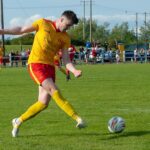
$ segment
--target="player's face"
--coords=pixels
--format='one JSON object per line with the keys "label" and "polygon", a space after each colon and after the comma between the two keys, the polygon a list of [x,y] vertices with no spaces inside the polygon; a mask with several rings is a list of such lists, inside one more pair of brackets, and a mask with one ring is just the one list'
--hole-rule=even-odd
{"label": "player's face", "polygon": [[60,20],[59,29],[61,32],[68,30],[73,24],[72,24],[71,20],[68,19],[64,16],[62,16]]}

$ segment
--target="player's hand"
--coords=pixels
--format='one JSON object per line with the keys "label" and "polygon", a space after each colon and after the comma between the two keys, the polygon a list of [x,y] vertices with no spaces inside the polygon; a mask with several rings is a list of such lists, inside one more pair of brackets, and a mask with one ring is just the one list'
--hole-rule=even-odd
{"label": "player's hand", "polygon": [[74,73],[73,73],[76,78],[80,77],[82,75],[82,71],[80,70],[75,70]]}

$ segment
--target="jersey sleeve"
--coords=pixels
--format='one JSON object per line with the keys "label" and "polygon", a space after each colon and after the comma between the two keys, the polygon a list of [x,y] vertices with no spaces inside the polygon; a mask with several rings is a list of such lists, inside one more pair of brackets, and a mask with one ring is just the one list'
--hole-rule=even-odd
{"label": "jersey sleeve", "polygon": [[37,32],[39,29],[40,24],[43,22],[43,19],[38,19],[40,20],[36,20],[36,21],[32,23],[32,25],[36,30]]}

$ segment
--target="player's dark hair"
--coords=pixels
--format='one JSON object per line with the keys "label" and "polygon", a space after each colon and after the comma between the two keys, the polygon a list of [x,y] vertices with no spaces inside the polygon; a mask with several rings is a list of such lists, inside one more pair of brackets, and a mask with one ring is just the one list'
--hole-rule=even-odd
{"label": "player's dark hair", "polygon": [[77,24],[79,21],[79,20],[74,12],[70,10],[67,10],[63,12],[62,15],[62,16],[66,16],[69,20],[71,20],[73,24]]}

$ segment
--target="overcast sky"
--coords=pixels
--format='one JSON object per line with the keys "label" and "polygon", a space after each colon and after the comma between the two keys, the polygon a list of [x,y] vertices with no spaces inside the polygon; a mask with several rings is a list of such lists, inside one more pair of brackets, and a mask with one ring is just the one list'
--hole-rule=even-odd
{"label": "overcast sky", "polygon": [[[83,0],[3,0],[4,6],[4,17],[5,27],[10,27],[18,25],[30,24],[31,23],[35,20],[42,17],[47,18],[54,20],[58,17],[59,17],[62,12],[69,9],[74,11],[77,13],[78,17],[82,18],[83,16]],[[110,27],[115,26],[113,25],[117,23],[119,24],[125,21],[129,22],[130,27],[131,29],[135,28],[135,15],[136,11],[139,15],[139,16],[138,20],[140,25],[144,24],[144,12],[147,12],[147,21],[149,21],[150,19],[150,0],[93,0],[92,11],[93,15],[93,19],[97,20],[99,24],[103,24],[104,22],[108,22],[110,23]],[[89,12],[90,8],[89,4],[89,0],[86,0],[86,18],[89,18],[90,13]]]}

